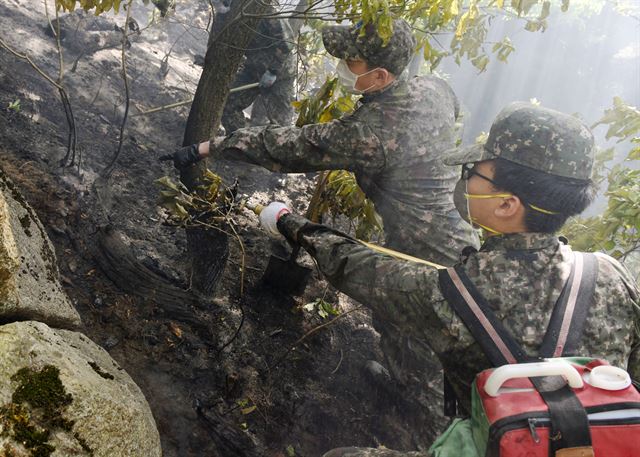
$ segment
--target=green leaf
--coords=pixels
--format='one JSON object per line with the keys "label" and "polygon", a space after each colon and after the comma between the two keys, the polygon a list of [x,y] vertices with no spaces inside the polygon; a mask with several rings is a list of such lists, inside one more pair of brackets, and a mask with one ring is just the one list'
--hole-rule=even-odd
{"label": "green leaf", "polygon": [[525,26],[525,30],[532,32],[534,32],[538,31],[542,28],[543,24],[543,22],[542,21],[534,20],[530,20],[529,22],[528,20]]}
{"label": "green leaf", "polygon": [[481,55],[476,58],[472,59],[471,62],[480,72],[484,72],[489,62],[489,58],[485,55]]}
{"label": "green leaf", "polygon": [[634,148],[636,149],[632,149],[629,154],[625,160],[627,161],[640,160],[640,148]]}
{"label": "green leaf", "polygon": [[469,14],[467,11],[460,19],[456,28],[455,32],[455,36],[457,39],[461,39],[466,30],[468,26],[469,20]]}
{"label": "green leaf", "polygon": [[548,17],[549,17],[550,13],[550,9],[551,3],[547,0],[543,2],[541,11],[539,16],[538,19],[542,21]]}
{"label": "green leaf", "polygon": [[153,182],[155,183],[162,186],[166,187],[176,192],[180,192],[180,190],[177,185],[171,178],[167,176],[163,176],[163,177],[157,179]]}
{"label": "green leaf", "polygon": [[177,197],[178,193],[172,190],[161,190],[160,193],[163,198],[173,199]]}
{"label": "green leaf", "polygon": [[7,108],[16,112],[20,112],[21,108],[21,103],[20,99],[16,99],[15,101],[9,103]]}
{"label": "green leaf", "polygon": [[187,218],[189,215],[188,211],[179,203],[175,203],[176,210],[176,214],[180,217],[183,218]]}
{"label": "green leaf", "polygon": [[615,152],[615,148],[608,148],[599,151],[596,156],[596,160],[602,162],[609,162],[609,161],[613,160]]}
{"label": "green leaf", "polygon": [[449,10],[449,14],[454,17],[458,15],[460,10],[460,3],[459,5],[460,0],[454,0],[450,2]]}
{"label": "green leaf", "polygon": [[242,407],[241,412],[243,415],[247,415],[251,413],[256,410],[257,407],[254,405],[249,407],[243,408]]}
{"label": "green leaf", "polygon": [[531,8],[538,3],[538,0],[511,0],[511,6],[517,11],[518,15],[524,15],[528,14]]}

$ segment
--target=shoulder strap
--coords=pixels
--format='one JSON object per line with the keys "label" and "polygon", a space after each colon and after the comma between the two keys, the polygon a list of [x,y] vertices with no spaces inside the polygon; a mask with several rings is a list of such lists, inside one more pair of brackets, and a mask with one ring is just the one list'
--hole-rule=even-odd
{"label": "shoulder strap", "polygon": [[[493,365],[498,366],[510,363],[525,362],[530,359],[496,317],[486,300],[469,279],[461,265],[439,271],[440,289],[449,304],[464,322]],[[575,253],[571,273],[555,305],[540,355],[546,356],[545,352],[558,356],[577,347],[593,296],[597,269],[595,256]],[[551,420],[550,443],[551,455],[556,455],[556,451],[562,449],[579,448],[583,449],[592,448],[587,414],[577,397],[562,378],[555,377],[530,378],[548,407]]]}
{"label": "shoulder strap", "polygon": [[597,275],[597,259],[594,254],[574,252],[574,264],[569,277],[554,307],[544,339],[539,352],[540,357],[555,357],[566,356],[574,354],[580,342],[590,307],[593,302]]}
{"label": "shoulder strap", "polygon": [[439,271],[439,277],[440,289],[448,303],[463,321],[475,339],[479,343],[492,365],[497,367],[502,365],[523,362],[529,358],[497,318],[485,299],[468,277],[460,265]]}
{"label": "shoulder strap", "polygon": [[[449,304],[463,321],[494,366],[498,366],[510,363],[524,362],[530,359],[497,318],[485,299],[468,277],[461,265],[439,271],[440,289]],[[597,274],[597,259],[594,255],[576,252],[570,275],[554,307],[547,331],[544,338],[539,355],[543,357],[557,357],[570,354],[575,351],[581,339],[589,309],[593,299]]]}

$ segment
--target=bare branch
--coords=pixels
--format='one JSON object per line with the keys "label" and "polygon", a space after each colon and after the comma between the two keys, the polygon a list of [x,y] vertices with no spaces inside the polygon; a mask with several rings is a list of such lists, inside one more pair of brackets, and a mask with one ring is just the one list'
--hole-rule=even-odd
{"label": "bare branch", "polygon": [[[24,60],[41,76],[58,90],[65,113],[66,118],[69,128],[69,132],[67,148],[67,153],[65,157],[62,161],[63,164],[67,164],[69,157],[72,156],[72,165],[75,158],[76,139],[77,134],[73,115],[68,95],[62,83],[62,62],[59,71],[59,77],[57,81],[50,76],[35,63],[28,54],[19,52],[11,46],[4,40],[0,37],[0,47],[3,48],[11,54],[20,59]],[[61,60],[61,47],[58,39],[58,50]],[[59,37],[59,23],[55,35]]]}
{"label": "bare branch", "polygon": [[130,98],[126,62],[126,53],[128,38],[128,26],[130,17],[131,7],[133,0],[128,0],[126,8],[127,13],[122,33],[123,34],[121,52],[122,74],[125,90],[125,109],[120,129],[118,147],[111,161],[103,171],[103,177],[107,177],[110,176],[114,169],[118,158],[121,152],[124,138],[124,131],[127,120],[130,103]]}
{"label": "bare branch", "polygon": [[365,305],[360,305],[338,315],[329,321],[313,328],[307,332],[301,337],[288,347],[288,348],[269,368],[271,371],[275,368],[287,357],[290,352],[294,350],[296,346],[312,335],[325,328],[332,325],[340,319],[350,314],[363,308]]}
{"label": "bare branch", "polygon": [[[67,152],[61,162],[63,166],[73,166],[76,160],[77,132],[75,121],[70,101],[66,92],[59,89],[60,95],[64,110],[69,130],[67,144]],[[64,87],[63,83],[64,73],[64,61],[61,43],[60,24],[60,19],[58,9],[55,9],[56,21],[55,29],[51,22],[48,7],[48,0],[44,0],[45,11],[48,22],[55,36],[59,63],[59,72],[57,82],[61,87]],[[80,171],[80,163],[78,160],[78,174]]]}
{"label": "bare branch", "polygon": [[65,89],[61,86],[41,69],[27,54],[23,54],[17,51],[9,45],[0,37],[0,46],[6,50],[10,53],[19,58],[28,62],[36,72],[37,72],[45,79],[55,87],[60,90],[64,90]]}

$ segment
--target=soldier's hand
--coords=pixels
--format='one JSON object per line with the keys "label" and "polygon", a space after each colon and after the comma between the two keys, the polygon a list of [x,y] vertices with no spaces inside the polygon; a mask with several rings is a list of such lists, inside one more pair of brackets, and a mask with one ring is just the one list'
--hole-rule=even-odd
{"label": "soldier's hand", "polygon": [[283,202],[271,202],[261,210],[259,215],[260,225],[270,234],[276,236],[281,235],[277,227],[277,220],[284,214],[290,213],[289,209]]}
{"label": "soldier's hand", "polygon": [[223,136],[217,135],[219,136],[214,137],[214,139],[209,142],[209,151],[216,151],[221,148],[222,144],[227,137],[228,136]]}
{"label": "soldier's hand", "polygon": [[199,153],[198,148],[199,144],[193,144],[179,149],[172,154],[168,154],[160,156],[158,160],[165,161],[172,160],[175,168],[179,169],[183,169],[193,165],[201,160],[202,158]]}
{"label": "soldier's hand", "polygon": [[263,74],[260,79],[259,84],[259,88],[262,89],[267,89],[273,86],[273,85],[276,81],[277,77],[276,73],[268,69]]}

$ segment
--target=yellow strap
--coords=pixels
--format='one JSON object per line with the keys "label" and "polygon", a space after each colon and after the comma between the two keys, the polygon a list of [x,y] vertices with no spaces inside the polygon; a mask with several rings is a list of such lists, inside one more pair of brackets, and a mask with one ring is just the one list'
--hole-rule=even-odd
{"label": "yellow strap", "polygon": [[482,199],[503,198],[508,198],[513,196],[513,194],[502,193],[494,194],[471,194],[465,193],[464,196],[468,199]]}
{"label": "yellow strap", "polygon": [[[464,196],[468,199],[480,199],[503,198],[508,198],[513,196],[513,194],[500,193],[496,194],[471,194],[465,193]],[[552,215],[556,215],[560,213],[541,208],[532,204],[527,205],[534,210],[544,214]]]}
{"label": "yellow strap", "polygon": [[540,212],[544,214],[552,215],[556,215],[560,213],[549,210],[543,209],[532,204],[529,204],[529,208],[530,207],[536,211]]}
{"label": "yellow strap", "polygon": [[424,264],[433,267],[437,269],[446,269],[446,267],[441,265],[418,258],[410,255],[387,248],[371,243],[360,240],[356,240],[361,244],[377,252],[381,253],[386,254],[392,257],[417,263]]}

